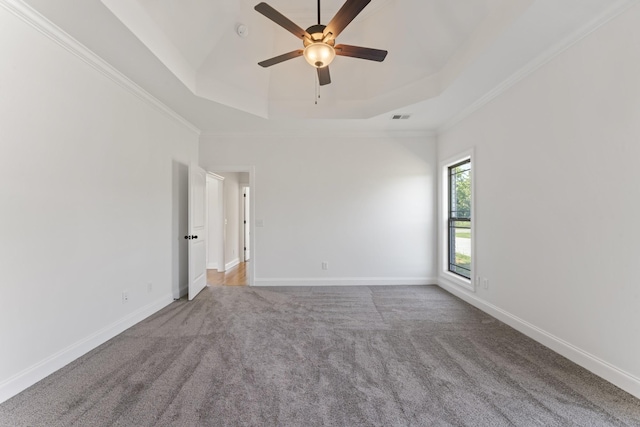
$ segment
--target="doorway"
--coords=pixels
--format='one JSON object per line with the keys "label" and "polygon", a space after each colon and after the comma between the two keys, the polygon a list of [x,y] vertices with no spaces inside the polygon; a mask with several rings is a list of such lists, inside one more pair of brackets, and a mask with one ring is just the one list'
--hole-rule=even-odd
{"label": "doorway", "polygon": [[210,286],[244,286],[248,285],[247,272],[247,262],[240,262],[238,265],[224,272],[220,272],[216,270],[207,270],[207,284]]}
{"label": "doorway", "polygon": [[253,259],[254,255],[252,230],[253,194],[251,190],[253,178],[253,168],[219,168],[210,168],[207,194],[209,199],[207,203],[208,210],[208,242],[210,247],[208,251],[207,274],[207,285],[222,285],[231,286],[252,285],[254,276]]}

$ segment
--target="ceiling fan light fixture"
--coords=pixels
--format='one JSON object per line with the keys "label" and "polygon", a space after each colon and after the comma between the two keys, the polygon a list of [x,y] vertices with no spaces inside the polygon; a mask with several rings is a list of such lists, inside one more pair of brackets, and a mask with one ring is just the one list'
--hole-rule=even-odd
{"label": "ceiling fan light fixture", "polygon": [[305,30],[293,22],[285,16],[264,2],[257,4],[254,9],[303,41],[304,48],[283,54],[258,63],[258,65],[266,68],[285,61],[303,56],[308,63],[316,69],[319,86],[323,86],[331,83],[329,66],[337,55],[381,62],[385,59],[388,51],[341,44],[336,45],[336,38],[355,17],[369,4],[372,0],[347,0],[327,25],[321,24],[320,7],[320,0],[317,0],[318,6],[318,23],[309,27]]}
{"label": "ceiling fan light fixture", "polygon": [[316,68],[322,68],[328,66],[332,62],[336,55],[335,50],[332,46],[326,43],[320,41],[309,44],[305,48],[303,54],[307,62],[311,65]]}

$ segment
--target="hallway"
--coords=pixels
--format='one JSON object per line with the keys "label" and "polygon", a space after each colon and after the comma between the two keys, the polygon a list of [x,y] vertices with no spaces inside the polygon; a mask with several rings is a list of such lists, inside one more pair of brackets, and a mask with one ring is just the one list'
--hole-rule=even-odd
{"label": "hallway", "polygon": [[219,272],[216,270],[207,270],[207,284],[213,286],[246,286],[247,284],[246,268],[247,262],[242,262],[225,272]]}

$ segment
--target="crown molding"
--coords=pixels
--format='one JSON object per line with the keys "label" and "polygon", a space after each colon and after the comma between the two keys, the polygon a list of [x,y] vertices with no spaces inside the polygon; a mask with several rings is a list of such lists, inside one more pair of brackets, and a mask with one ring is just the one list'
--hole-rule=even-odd
{"label": "crown molding", "polygon": [[544,52],[477,100],[469,105],[447,120],[435,130],[437,134],[441,134],[451,129],[459,123],[525,78],[583,39],[608,22],[633,6],[638,4],[636,0],[622,0],[617,2],[597,17],[567,37]]}
{"label": "crown molding", "polygon": [[[219,138],[292,137],[307,137],[315,130],[284,130],[203,132],[193,124],[131,80],[23,1],[19,0],[0,0],[0,6],[4,8],[103,74],[121,87],[178,122],[200,137]],[[500,95],[574,45],[606,23],[638,3],[634,0],[618,0],[599,16],[560,42],[550,48],[482,96],[431,130],[404,130],[332,131],[322,134],[328,137],[363,138],[423,138],[436,136],[449,130]]]}
{"label": "crown molding", "polygon": [[27,4],[20,0],[0,0],[0,6],[4,8],[65,49],[104,75],[124,89],[184,126],[198,136],[202,133],[197,127],[134,82],[78,41]]}
{"label": "crown molding", "polygon": [[304,130],[297,129],[293,130],[262,130],[233,132],[233,131],[226,132],[206,131],[201,133],[201,139],[206,138],[233,139],[245,139],[272,137],[277,138],[301,138],[308,139],[315,134],[321,134],[322,138],[368,138],[372,139],[377,138],[421,138],[436,137],[436,132],[429,130],[408,130],[404,131],[396,130],[369,130],[365,131],[351,130],[332,130],[312,129]]}

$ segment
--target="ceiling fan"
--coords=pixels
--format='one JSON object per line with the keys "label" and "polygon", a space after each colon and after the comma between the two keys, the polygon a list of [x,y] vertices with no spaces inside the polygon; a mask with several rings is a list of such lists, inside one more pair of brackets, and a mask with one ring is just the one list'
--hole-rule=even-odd
{"label": "ceiling fan", "polygon": [[280,55],[258,63],[262,67],[268,67],[303,55],[307,62],[317,69],[319,85],[326,85],[331,83],[329,65],[337,55],[382,62],[385,58],[388,51],[341,44],[335,44],[335,39],[356,16],[369,4],[371,0],[347,0],[329,23],[325,26],[320,23],[320,0],[318,0],[318,24],[311,26],[305,30],[300,27],[266,3],[262,2],[255,6],[255,10],[262,14],[287,30],[303,41],[304,48]]}

